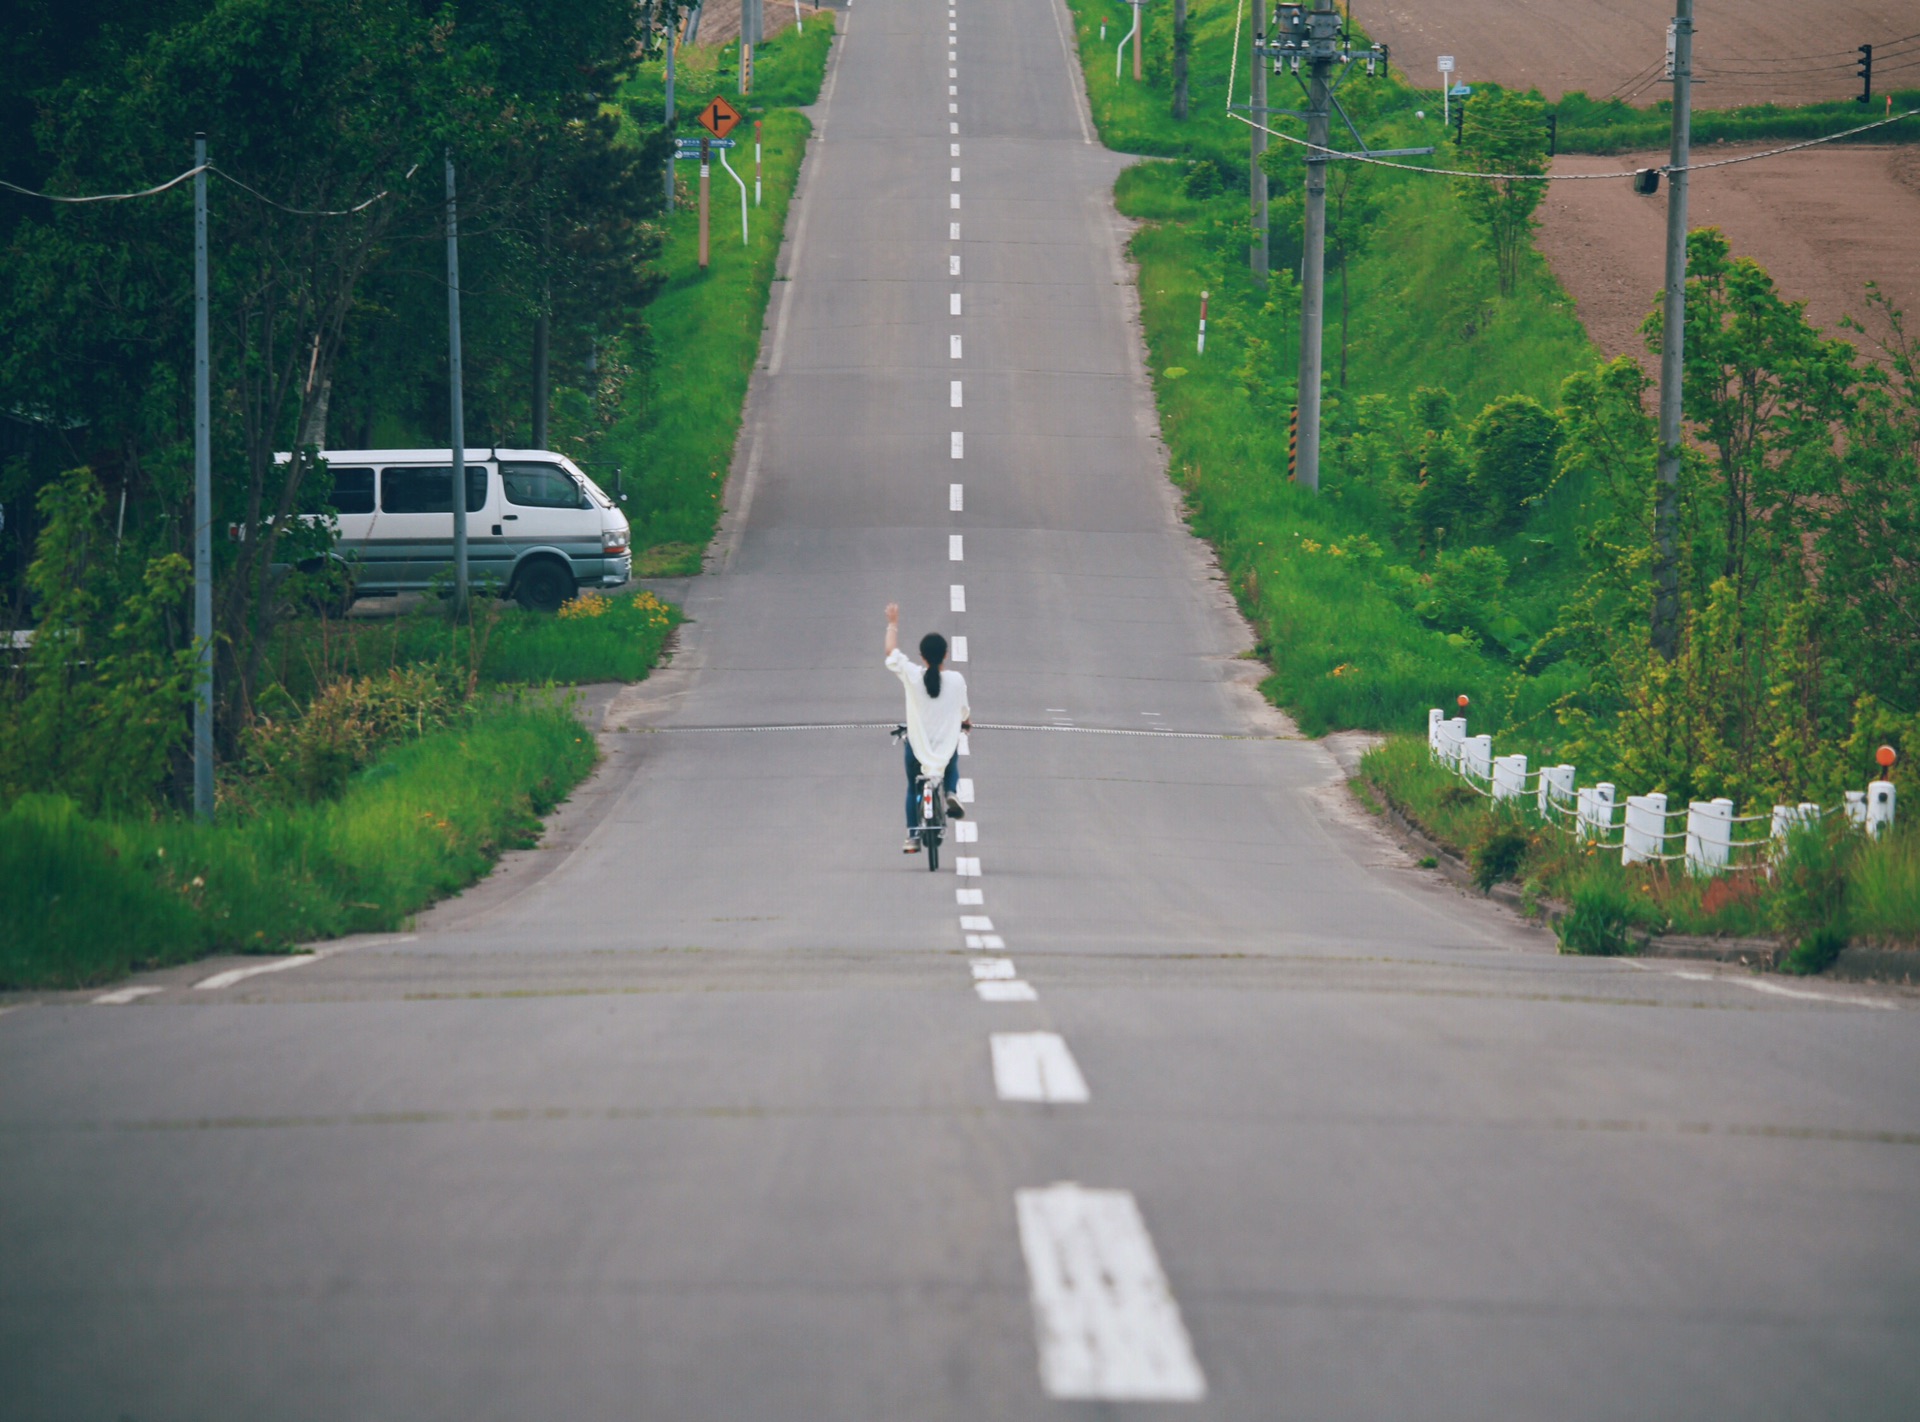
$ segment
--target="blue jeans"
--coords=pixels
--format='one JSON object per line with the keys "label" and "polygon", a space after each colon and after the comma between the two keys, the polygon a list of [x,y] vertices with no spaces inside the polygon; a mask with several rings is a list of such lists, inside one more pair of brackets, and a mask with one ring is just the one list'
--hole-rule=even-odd
{"label": "blue jeans", "polygon": [[[906,824],[909,831],[919,827],[920,798],[918,792],[921,776],[920,764],[910,741],[903,742],[906,775],[908,784],[906,798]],[[956,791],[958,780],[958,750],[949,760],[942,778],[945,792],[950,796]]]}

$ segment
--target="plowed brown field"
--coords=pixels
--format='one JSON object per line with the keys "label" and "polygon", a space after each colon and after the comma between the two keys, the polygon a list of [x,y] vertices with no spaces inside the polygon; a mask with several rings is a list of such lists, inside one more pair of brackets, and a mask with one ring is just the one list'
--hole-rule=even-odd
{"label": "plowed brown field", "polygon": [[[1866,316],[1865,287],[1872,280],[1920,326],[1920,147],[1826,147],[1723,168],[1697,171],[1690,182],[1689,225],[1721,227],[1737,254],[1755,257],[1790,298],[1807,302],[1809,318],[1834,335],[1842,315]],[[1551,183],[1541,210],[1540,248],[1572,297],[1590,336],[1606,354],[1648,355],[1636,328],[1659,298],[1663,277],[1666,186],[1656,198],[1638,197],[1625,179]],[[1610,157],[1562,156],[1554,172],[1608,172],[1664,163],[1665,153]],[[1696,152],[1696,161],[1736,156],[1747,149],[1717,146]]]}
{"label": "plowed brown field", "polygon": [[[1354,20],[1391,48],[1394,64],[1417,84],[1438,85],[1437,55],[1455,55],[1461,82],[1492,81],[1510,87],[1537,87],[1549,100],[1576,89],[1597,97],[1639,89],[1634,101],[1644,105],[1667,94],[1662,74],[1670,0],[1354,0]],[[1847,98],[1858,94],[1855,47],[1866,42],[1877,46],[1875,90],[1920,86],[1920,5],[1908,0],[1714,0],[1698,0],[1695,22],[1696,106],[1715,108],[1770,101],[1791,104]]]}

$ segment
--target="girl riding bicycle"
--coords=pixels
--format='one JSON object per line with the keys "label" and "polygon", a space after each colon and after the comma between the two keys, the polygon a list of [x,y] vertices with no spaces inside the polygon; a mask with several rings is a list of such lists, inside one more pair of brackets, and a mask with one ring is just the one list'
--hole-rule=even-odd
{"label": "girl riding bicycle", "polygon": [[918,836],[920,801],[917,790],[923,774],[939,776],[945,797],[948,818],[964,818],[964,811],[954,796],[958,780],[958,747],[961,734],[971,729],[967,687],[960,673],[943,670],[949,644],[939,633],[928,633],[918,644],[925,666],[918,666],[898,648],[898,604],[887,605],[886,665],[901,681],[905,687],[907,739],[904,755],[907,780],[905,854],[917,853],[921,845]]}

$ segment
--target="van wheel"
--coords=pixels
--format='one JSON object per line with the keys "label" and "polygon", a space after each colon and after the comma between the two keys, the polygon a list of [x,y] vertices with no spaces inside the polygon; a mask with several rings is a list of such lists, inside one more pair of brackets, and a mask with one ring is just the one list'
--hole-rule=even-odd
{"label": "van wheel", "polygon": [[576,583],[570,572],[549,559],[541,559],[524,566],[515,579],[513,594],[518,604],[529,611],[553,613],[576,595]]}

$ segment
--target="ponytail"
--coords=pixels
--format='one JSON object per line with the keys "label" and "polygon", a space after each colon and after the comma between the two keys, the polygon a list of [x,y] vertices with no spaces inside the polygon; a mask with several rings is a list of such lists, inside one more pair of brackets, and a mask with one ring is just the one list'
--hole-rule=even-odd
{"label": "ponytail", "polygon": [[923,674],[923,684],[929,696],[937,698],[941,690],[941,664],[947,655],[948,647],[947,641],[941,634],[929,632],[920,640],[919,651],[926,664]]}

